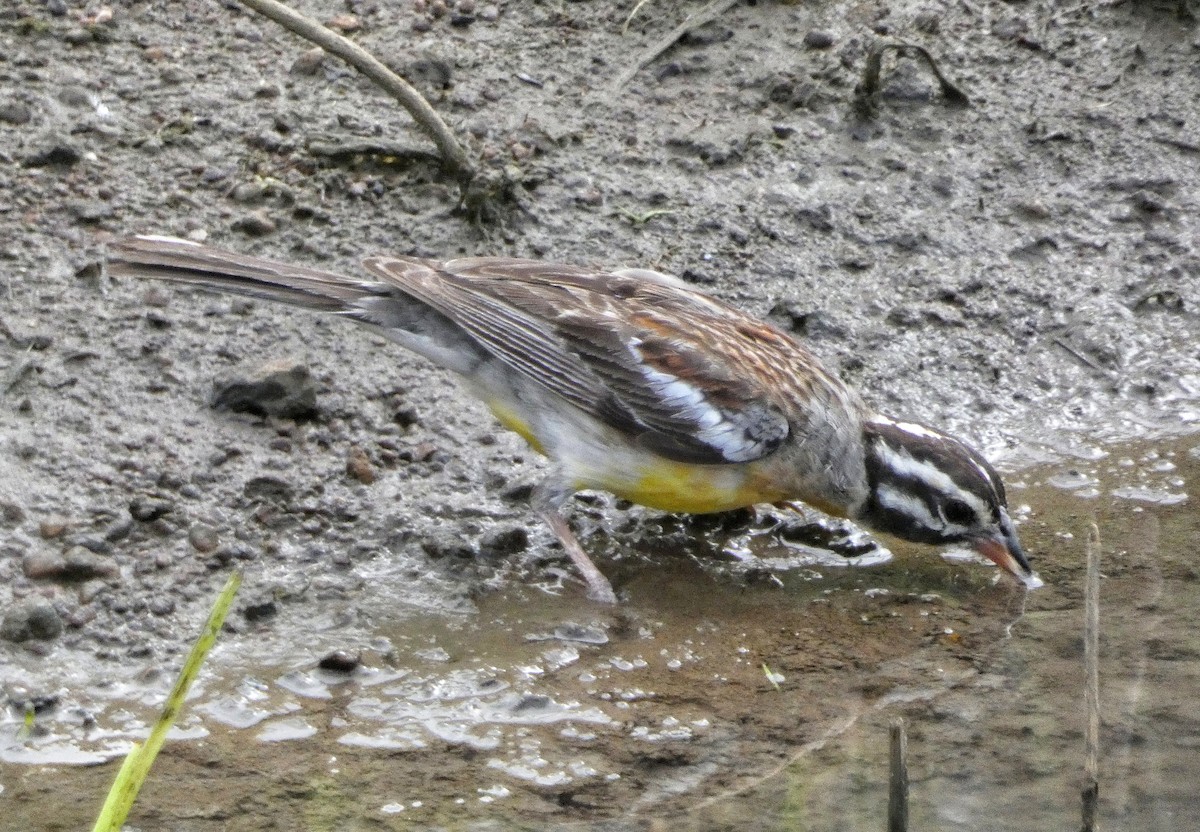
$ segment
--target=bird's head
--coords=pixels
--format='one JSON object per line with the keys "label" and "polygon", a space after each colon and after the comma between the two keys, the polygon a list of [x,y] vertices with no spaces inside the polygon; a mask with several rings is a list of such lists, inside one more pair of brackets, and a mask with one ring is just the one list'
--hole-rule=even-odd
{"label": "bird's head", "polygon": [[921,425],[876,416],[864,425],[868,496],[855,518],[871,529],[912,541],[938,545],[961,544],[970,546],[1029,587],[1041,585],[1031,568],[1008,513],[1005,492],[1000,477],[982,455],[959,440]]}

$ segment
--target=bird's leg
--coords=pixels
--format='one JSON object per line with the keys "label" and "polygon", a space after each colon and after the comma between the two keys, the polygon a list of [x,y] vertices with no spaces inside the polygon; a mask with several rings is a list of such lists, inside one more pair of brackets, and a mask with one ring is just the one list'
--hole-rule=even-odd
{"label": "bird's leg", "polygon": [[608,579],[602,574],[582,548],[560,511],[561,507],[571,492],[565,488],[557,477],[551,475],[534,489],[531,500],[532,507],[544,520],[558,539],[588,586],[588,597],[598,602],[617,604],[617,598]]}

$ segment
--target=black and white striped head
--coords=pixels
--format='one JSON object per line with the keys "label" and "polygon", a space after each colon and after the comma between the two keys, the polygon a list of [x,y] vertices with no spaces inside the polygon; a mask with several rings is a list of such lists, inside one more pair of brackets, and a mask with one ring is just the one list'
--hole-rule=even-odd
{"label": "black and white striped head", "polygon": [[863,426],[869,494],[856,519],[873,529],[908,540],[935,545],[962,544],[970,546],[1027,585],[1037,583],[1007,511],[1005,490],[998,474],[978,452],[954,438],[921,425],[877,417]]}

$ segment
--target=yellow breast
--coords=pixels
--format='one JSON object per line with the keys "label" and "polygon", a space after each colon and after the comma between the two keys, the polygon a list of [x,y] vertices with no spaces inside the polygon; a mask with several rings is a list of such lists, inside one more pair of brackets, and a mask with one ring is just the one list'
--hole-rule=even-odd
{"label": "yellow breast", "polygon": [[755,475],[754,464],[712,466],[687,464],[653,457],[646,459],[636,476],[618,475],[612,477],[600,487],[635,503],[664,511],[688,513],[707,513],[725,511],[765,502],[772,502],[784,498],[770,483]]}
{"label": "yellow breast", "polygon": [[622,436],[597,424],[580,430],[553,430],[550,436],[540,438],[530,422],[505,402],[492,399],[486,403],[501,423],[521,436],[540,454],[551,456],[561,465],[571,487],[577,490],[603,490],[640,505],[665,511],[684,513],[710,513],[730,510],[760,503],[775,502],[789,497],[759,464],[697,465],[665,459],[630,443]]}

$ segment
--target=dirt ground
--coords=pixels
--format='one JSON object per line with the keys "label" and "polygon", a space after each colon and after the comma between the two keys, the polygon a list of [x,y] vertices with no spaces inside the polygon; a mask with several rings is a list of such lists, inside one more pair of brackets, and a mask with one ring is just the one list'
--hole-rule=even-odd
{"label": "dirt ground", "polygon": [[[0,692],[14,707],[115,673],[130,677],[175,661],[232,567],[248,574],[230,626],[280,663],[315,659],[314,629],[354,643],[417,613],[474,616],[493,594],[528,582],[524,603],[583,596],[548,533],[530,520],[524,499],[542,463],[442,372],[342,320],[106,276],[104,242],[128,232],[169,234],[351,272],[361,254],[504,254],[670,271],[797,334],[883,411],[961,432],[1010,473],[1039,460],[1093,458],[1100,443],[1195,428],[1200,402],[1200,29],[1176,3],[891,2],[739,4],[614,88],[635,57],[702,4],[661,0],[634,2],[297,2],[297,9],[337,26],[418,85],[471,149],[516,183],[519,206],[483,226],[455,209],[457,192],[431,162],[395,150],[429,146],[402,110],[337,60],[314,61],[307,44],[230,2],[84,4],[17,0],[0,11],[0,604]],[[619,586],[672,560],[672,543],[707,529],[584,494],[572,519]],[[215,381],[271,362],[305,368],[316,393],[312,412],[295,418],[238,414],[209,407]],[[921,63],[889,53],[877,114],[865,121],[851,105],[870,44],[883,40],[922,44],[971,101],[951,107]],[[731,587],[753,583],[754,572],[716,568]],[[720,545],[693,558],[722,564]]]}

